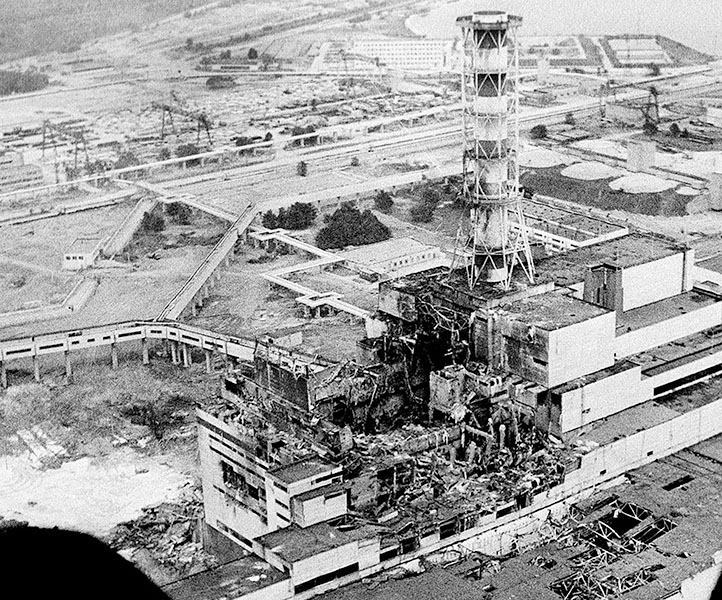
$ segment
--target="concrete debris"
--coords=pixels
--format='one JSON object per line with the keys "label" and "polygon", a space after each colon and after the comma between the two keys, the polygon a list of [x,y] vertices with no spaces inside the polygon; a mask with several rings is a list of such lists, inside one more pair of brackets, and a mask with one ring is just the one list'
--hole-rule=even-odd
{"label": "concrete debris", "polygon": [[217,560],[203,550],[197,528],[202,514],[202,497],[200,489],[195,487],[187,487],[177,501],[161,503],[143,510],[143,514],[137,519],[116,526],[111,533],[109,542],[113,548],[136,564],[156,581],[169,577],[180,577],[195,573],[217,565]]}

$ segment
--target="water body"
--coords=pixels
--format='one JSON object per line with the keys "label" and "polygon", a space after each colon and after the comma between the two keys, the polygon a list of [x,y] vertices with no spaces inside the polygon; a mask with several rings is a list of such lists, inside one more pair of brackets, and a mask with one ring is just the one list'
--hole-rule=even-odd
{"label": "water body", "polygon": [[666,36],[700,51],[722,57],[722,0],[506,0],[502,1],[470,0],[462,0],[439,6],[425,15],[414,15],[407,20],[407,27],[418,34],[433,38],[452,38],[457,36],[456,17],[480,10],[503,10],[524,17],[520,34],[526,36],[560,35],[567,34],[611,35],[628,33],[633,34],[640,33]]}

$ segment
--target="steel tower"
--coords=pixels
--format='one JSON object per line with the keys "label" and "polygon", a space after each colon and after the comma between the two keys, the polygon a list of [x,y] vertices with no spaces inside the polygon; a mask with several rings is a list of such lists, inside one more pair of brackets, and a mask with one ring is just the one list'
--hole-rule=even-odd
{"label": "steel tower", "polygon": [[517,32],[522,19],[501,11],[481,11],[456,19],[462,30],[463,56],[462,85],[463,124],[463,194],[470,210],[468,228],[460,230],[456,254],[465,258],[469,286],[473,288],[480,281],[500,284],[507,290],[511,284],[513,271],[518,264],[532,283],[534,278],[534,267],[521,205],[517,156],[519,147],[519,100],[518,89],[519,63]]}

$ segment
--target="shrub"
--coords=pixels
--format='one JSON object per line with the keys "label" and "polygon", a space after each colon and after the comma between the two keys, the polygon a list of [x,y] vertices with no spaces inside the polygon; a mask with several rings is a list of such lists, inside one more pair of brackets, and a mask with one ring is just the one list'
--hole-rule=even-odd
{"label": "shrub", "polygon": [[181,202],[172,202],[166,206],[165,212],[170,217],[173,222],[183,225],[187,225],[191,223],[192,210],[185,204]]}
{"label": "shrub", "polygon": [[387,214],[391,213],[393,208],[394,202],[389,193],[384,190],[380,190],[377,194],[374,199],[374,204],[376,209],[382,212]]}
{"label": "shrub", "polygon": [[141,229],[146,232],[156,233],[162,231],[165,227],[165,221],[161,215],[155,214],[150,212],[146,212],[143,216],[141,223]]}
{"label": "shrub", "polygon": [[543,124],[540,124],[533,127],[530,131],[530,137],[533,139],[542,139],[547,137],[548,133],[547,127]]}
{"label": "shrub", "polygon": [[412,221],[426,223],[430,222],[433,218],[435,205],[428,203],[423,203],[423,202],[413,206],[410,210],[410,214]]}

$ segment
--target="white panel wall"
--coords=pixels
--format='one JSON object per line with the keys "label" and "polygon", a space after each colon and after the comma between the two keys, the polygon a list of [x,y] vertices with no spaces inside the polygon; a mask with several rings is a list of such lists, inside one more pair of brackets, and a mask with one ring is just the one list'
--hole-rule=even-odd
{"label": "white panel wall", "polygon": [[684,273],[684,252],[645,264],[624,269],[622,274],[623,296],[623,311],[629,310],[655,302],[681,293],[684,289],[683,285]]}
{"label": "white panel wall", "polygon": [[617,359],[645,351],[715,326],[722,323],[722,302],[718,302],[695,311],[680,315],[656,324],[619,335],[616,339],[616,347],[615,352]]}
{"label": "white panel wall", "polygon": [[722,363],[722,351],[713,354],[705,356],[696,361],[687,363],[673,369],[663,372],[658,375],[648,378],[645,383],[649,385],[650,391],[657,387],[694,374]]}
{"label": "white panel wall", "polygon": [[562,399],[561,432],[565,433],[643,402],[649,398],[645,394],[646,389],[641,382],[641,367],[637,366],[612,376],[591,383],[585,386],[563,394]]}
{"label": "white panel wall", "polygon": [[330,573],[359,561],[358,542],[354,541],[350,543],[293,563],[291,567],[292,579],[295,586],[325,574]]}
{"label": "white panel wall", "polygon": [[616,314],[611,312],[565,328],[549,332],[548,367],[548,387],[554,387],[582,376],[610,367],[614,362]]}

